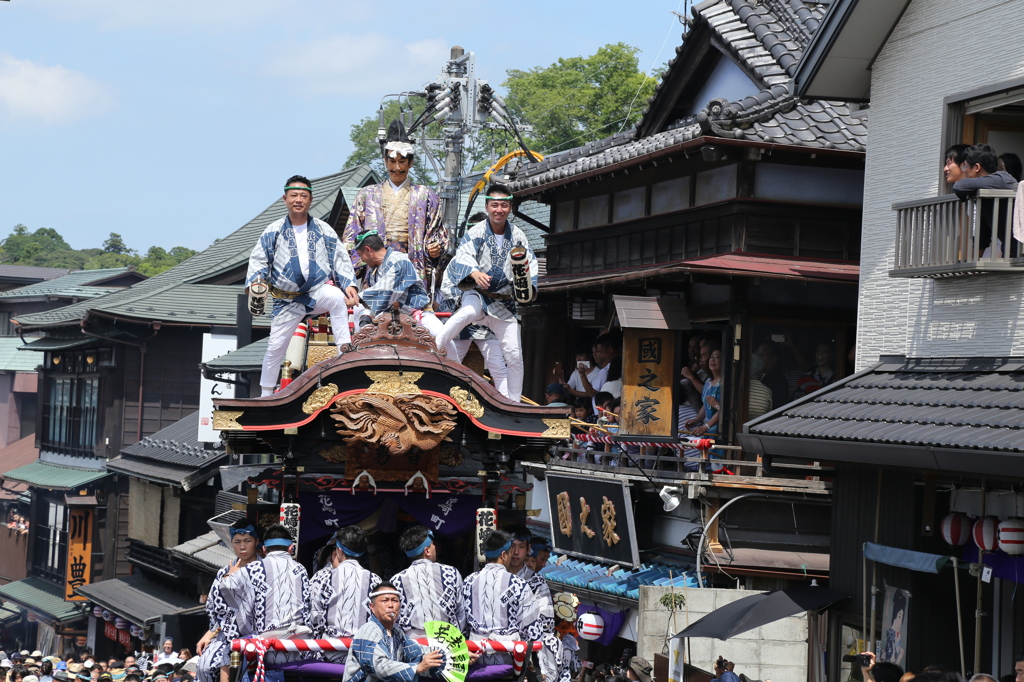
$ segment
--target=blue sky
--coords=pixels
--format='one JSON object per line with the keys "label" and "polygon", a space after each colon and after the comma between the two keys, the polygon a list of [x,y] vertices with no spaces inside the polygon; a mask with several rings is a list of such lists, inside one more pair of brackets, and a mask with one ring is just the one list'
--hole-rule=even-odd
{"label": "blue sky", "polygon": [[558,58],[592,54],[600,45],[621,41],[639,47],[642,70],[668,61],[683,31],[671,11],[684,11],[684,0],[657,0],[636,4],[525,0],[515,3],[428,2],[395,4],[331,0],[13,0],[0,3],[0,239],[16,224],[57,229],[74,248],[98,247],[110,232],[121,233],[129,247],[143,251],[151,245],[202,248],[248,221],[273,200],[283,180],[294,172],[314,177],[338,171],[351,150],[350,125],[375,112],[383,94],[420,87],[437,75],[454,43],[476,52],[479,76],[499,85],[508,70],[548,65]]}

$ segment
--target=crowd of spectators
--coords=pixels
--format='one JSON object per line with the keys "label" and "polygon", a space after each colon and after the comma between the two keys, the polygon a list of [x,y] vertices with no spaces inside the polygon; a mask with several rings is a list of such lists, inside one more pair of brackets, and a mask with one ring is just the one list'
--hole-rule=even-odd
{"label": "crowd of spectators", "polygon": [[46,655],[40,650],[31,651],[25,650],[10,652],[0,651],[0,669],[6,682],[193,682],[198,659],[188,648],[175,652],[172,639],[164,642],[160,651],[137,656],[132,655],[104,660],[97,659],[90,648],[83,648],[78,653],[66,652],[63,657],[55,655]]}

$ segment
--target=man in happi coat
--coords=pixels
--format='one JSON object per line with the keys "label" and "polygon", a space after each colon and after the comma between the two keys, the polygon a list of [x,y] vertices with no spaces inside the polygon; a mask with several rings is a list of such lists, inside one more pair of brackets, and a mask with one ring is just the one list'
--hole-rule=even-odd
{"label": "man in happi coat", "polygon": [[390,248],[408,255],[427,292],[434,292],[433,276],[450,244],[448,233],[441,223],[441,203],[437,193],[425,186],[412,184],[408,176],[415,159],[415,148],[406,136],[401,124],[396,121],[391,124],[383,152],[388,179],[381,183],[360,189],[350,207],[350,216],[342,236],[342,242],[352,254],[352,266],[357,269],[362,266],[354,252],[356,237],[369,230],[378,232]]}
{"label": "man in happi coat", "polygon": [[195,677],[201,682],[227,681],[231,640],[241,637],[251,637],[256,633],[249,631],[240,631],[235,618],[235,613],[223,598],[220,587],[222,579],[233,566],[243,567],[252,561],[256,561],[259,544],[259,534],[252,522],[244,519],[234,522],[230,528],[231,548],[237,558],[233,563],[223,567],[217,573],[208,593],[205,608],[209,618],[210,628],[197,644],[196,650],[199,657]]}
{"label": "man in happi coat", "polygon": [[[366,596],[381,583],[381,578],[361,566],[358,559],[364,555],[368,544],[365,532],[357,526],[348,526],[335,533],[336,547],[330,561],[332,568],[328,578],[319,583],[319,593],[311,595],[310,625],[316,638],[352,637],[367,620],[370,614],[365,605]],[[336,663],[345,663],[347,651],[323,652],[324,659]]]}
{"label": "man in happi coat", "polygon": [[437,620],[451,623],[464,632],[466,628],[466,615],[463,591],[463,582],[459,573],[454,567],[437,563],[437,547],[434,541],[433,532],[422,526],[415,526],[404,532],[399,541],[399,548],[413,561],[409,567],[393,576],[392,582],[401,594],[401,608],[398,625],[410,636],[416,638],[425,636],[424,623]]}
{"label": "man in happi coat", "polygon": [[517,525],[509,529],[512,536],[512,545],[510,549],[510,558],[507,570],[527,582],[536,602],[543,631],[541,639],[544,647],[539,655],[542,667],[550,670],[559,667],[561,655],[560,641],[555,632],[555,617],[552,597],[546,580],[528,566],[528,560],[532,550],[532,539],[530,533],[525,527]]}
{"label": "man in happi coat", "polygon": [[271,395],[277,385],[281,365],[294,332],[305,316],[312,314],[329,313],[336,343],[339,347],[350,341],[347,299],[356,296],[355,277],[349,253],[342,247],[333,228],[327,223],[309,215],[313,191],[311,181],[297,174],[288,179],[285,187],[284,202],[289,214],[267,226],[250,256],[246,282],[247,289],[254,281],[261,280],[269,284],[274,303],[272,313],[273,322],[263,363],[260,384],[263,396]]}
{"label": "man in happi coat", "polygon": [[371,615],[367,622],[360,627],[352,639],[350,654],[346,660],[343,682],[417,682],[418,676],[429,676],[431,671],[442,664],[442,653],[438,651],[427,652],[403,632],[396,622],[400,608],[400,593],[391,583],[381,583],[369,595]]}
{"label": "man in happi coat", "polygon": [[[294,544],[289,529],[280,523],[271,526],[266,530],[264,544],[266,555],[261,561],[254,561],[243,567],[233,566],[222,579],[220,587],[224,600],[235,612],[240,631],[252,632],[267,638],[285,638],[291,636],[308,636],[310,632],[305,605],[308,595],[308,576],[305,567],[293,559],[288,550]],[[278,663],[297,657],[286,652],[267,652],[265,659],[267,663]]]}
{"label": "man in happi coat", "polygon": [[[500,530],[492,530],[483,537],[481,547],[487,562],[482,568],[465,579],[464,590],[470,639],[492,639],[502,641],[544,640],[545,632],[539,609],[532,591],[526,581],[509,572],[513,539],[510,534]],[[555,650],[539,655],[542,673],[549,682],[556,682],[558,675],[557,661],[562,656],[557,639],[549,643],[545,642],[545,647],[552,646]],[[481,658],[486,665],[508,664],[512,661],[508,654],[487,654]]]}
{"label": "man in happi coat", "polygon": [[[362,273],[359,297],[361,304],[352,310],[360,327],[368,320],[390,309],[394,303],[399,303],[401,312],[410,315],[435,338],[441,331],[443,326],[430,310],[430,299],[407,255],[386,245],[378,232],[371,231],[359,235],[356,240],[356,254],[366,266]],[[451,357],[456,351],[453,343],[447,349]]]}
{"label": "man in happi coat", "polygon": [[457,311],[449,318],[437,340],[440,346],[447,346],[468,324],[483,324],[492,330],[500,343],[507,370],[507,383],[505,390],[496,386],[508,399],[518,402],[521,398],[524,371],[519,324],[516,318],[517,306],[514,295],[513,274],[509,253],[514,246],[526,248],[528,273],[533,286],[537,284],[538,270],[537,261],[522,230],[508,221],[512,199],[511,191],[505,185],[493,184],[488,187],[485,202],[487,220],[471,227],[464,236],[453,259],[446,268],[442,289],[445,295],[459,303]]}

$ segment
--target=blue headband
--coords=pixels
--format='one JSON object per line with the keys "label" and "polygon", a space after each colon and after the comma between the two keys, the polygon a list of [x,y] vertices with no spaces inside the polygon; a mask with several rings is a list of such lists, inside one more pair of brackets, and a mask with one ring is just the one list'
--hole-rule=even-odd
{"label": "blue headband", "polygon": [[427,547],[429,547],[433,542],[434,537],[432,531],[428,529],[427,537],[420,545],[410,550],[405,552],[406,556],[410,558],[415,557],[423,553]]}
{"label": "blue headband", "polygon": [[550,551],[550,544],[545,540],[542,539],[531,542],[531,550],[530,552],[531,556],[535,556],[541,551]]}
{"label": "blue headband", "polygon": [[527,533],[528,534],[519,534],[513,535],[513,540],[529,543],[530,539],[531,539],[531,535]]}
{"label": "blue headband", "polygon": [[495,550],[485,551],[483,553],[486,558],[491,559],[499,557],[503,553],[507,551],[511,548],[512,541],[511,537],[503,546]]}
{"label": "blue headband", "polygon": [[264,541],[264,546],[269,547],[287,547],[293,544],[293,540],[282,538],[276,538]]}
{"label": "blue headband", "polygon": [[238,534],[246,534],[256,538],[256,532],[253,526],[251,524],[241,528],[230,527],[230,535],[233,539],[233,537]]}
{"label": "blue headband", "polygon": [[356,552],[343,545],[340,541],[336,540],[336,544],[337,548],[341,550],[345,555],[357,558],[363,556],[365,552]]}

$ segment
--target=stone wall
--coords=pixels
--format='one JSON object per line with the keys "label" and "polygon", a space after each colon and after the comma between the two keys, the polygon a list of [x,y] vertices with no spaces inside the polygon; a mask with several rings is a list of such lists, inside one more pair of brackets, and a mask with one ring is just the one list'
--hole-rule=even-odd
{"label": "stone wall", "polygon": [[[808,619],[806,614],[800,614],[752,630],[725,641],[705,638],[690,639],[691,664],[712,672],[714,662],[720,655],[736,663],[735,672],[757,680],[769,679],[778,682],[800,682],[807,679],[808,643]],[[640,591],[640,609],[638,651],[641,657],[653,662],[654,654],[665,651],[666,633],[670,636],[718,608],[737,600],[758,593],[753,591],[715,588],[676,590],[677,594],[684,594],[687,604],[675,613],[675,625],[670,625],[671,611],[659,602],[663,596],[670,593],[670,588],[641,586]]]}

